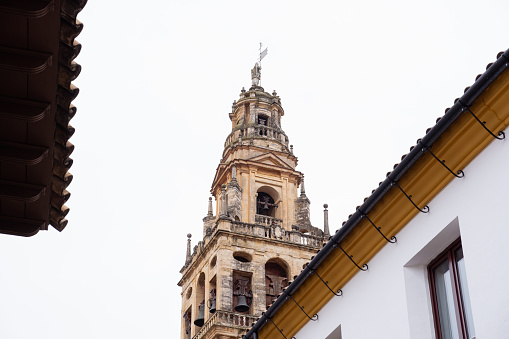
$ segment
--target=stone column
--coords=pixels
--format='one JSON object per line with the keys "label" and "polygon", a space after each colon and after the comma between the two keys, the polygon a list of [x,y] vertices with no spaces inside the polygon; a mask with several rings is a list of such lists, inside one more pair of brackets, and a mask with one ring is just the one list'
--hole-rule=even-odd
{"label": "stone column", "polygon": [[218,268],[216,286],[218,293],[216,299],[217,305],[215,306],[219,309],[227,311],[233,311],[233,284],[232,273],[231,269],[228,269],[223,266],[220,270],[219,266]]}
{"label": "stone column", "polygon": [[253,266],[255,269],[252,276],[252,291],[253,295],[252,306],[252,311],[254,315],[259,316],[261,315],[261,313],[266,311],[266,304],[265,267],[265,263],[267,259],[264,256],[259,258],[254,258],[253,262],[254,264]]}
{"label": "stone column", "polygon": [[250,173],[249,181],[248,186],[249,184],[249,190],[250,198],[248,222],[251,223],[255,223],[256,205],[257,191],[256,193],[255,182],[256,170],[251,170]]}
{"label": "stone column", "polygon": [[289,209],[288,202],[288,178],[286,177],[282,177],[283,181],[280,201],[281,199],[280,207],[281,211],[282,227],[287,230],[291,230],[291,226],[288,214]]}
{"label": "stone column", "polygon": [[207,272],[205,273],[204,288],[204,320],[206,323],[210,316],[208,305],[208,301],[210,292],[209,280],[210,278],[208,273],[208,266],[207,268]]}
{"label": "stone column", "polygon": [[255,104],[254,102],[249,104],[249,118],[248,125],[250,126],[248,129],[248,136],[252,136],[254,133],[254,129],[253,125],[255,124],[256,120],[256,111]]}
{"label": "stone column", "polygon": [[232,167],[232,178],[231,182],[227,185],[228,199],[227,215],[234,221],[236,216],[240,220],[238,221],[243,221],[242,216],[242,189],[238,183],[237,178],[237,172],[235,164]]}

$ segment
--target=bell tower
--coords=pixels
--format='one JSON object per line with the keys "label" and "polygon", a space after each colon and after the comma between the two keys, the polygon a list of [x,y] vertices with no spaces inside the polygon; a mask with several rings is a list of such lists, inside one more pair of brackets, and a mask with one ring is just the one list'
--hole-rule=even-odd
{"label": "bell tower", "polygon": [[191,234],[188,235],[188,245],[185,264],[181,270],[182,278],[178,284],[182,289],[182,314],[181,339],[240,338],[300,271],[328,238],[328,224],[326,233],[311,225],[309,211],[310,202],[305,192],[303,174],[296,170],[297,158],[281,125],[284,114],[280,98],[275,91],[270,95],[260,86],[261,68],[258,62],[251,71],[252,85],[248,91],[242,89],[238,100],[234,101],[229,116],[232,128],[225,142],[221,160],[216,170],[211,189],[212,196],[215,200],[216,215],[213,214],[213,200],[209,198],[208,214],[203,218],[203,239],[198,242],[191,254]]}

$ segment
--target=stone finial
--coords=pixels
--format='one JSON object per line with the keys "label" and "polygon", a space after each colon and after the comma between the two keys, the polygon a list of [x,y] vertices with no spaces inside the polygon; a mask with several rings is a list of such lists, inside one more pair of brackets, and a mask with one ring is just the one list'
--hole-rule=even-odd
{"label": "stone finial", "polygon": [[304,177],[302,177],[301,184],[301,196],[305,196],[306,195],[305,192]]}
{"label": "stone finial", "polygon": [[208,211],[207,216],[213,216],[212,201],[212,197],[209,197],[208,206]]}
{"label": "stone finial", "polygon": [[234,182],[237,182],[237,171],[236,166],[237,165],[233,164],[232,169],[232,180],[230,181]]}
{"label": "stone finial", "polygon": [[290,153],[293,154],[293,145],[290,145]]}
{"label": "stone finial", "polygon": [[223,184],[222,186],[221,199],[221,205],[220,218],[226,218],[227,216],[227,210],[226,191],[226,185]]}
{"label": "stone finial", "polygon": [[277,96],[277,93],[275,89],[272,94],[272,96]]}
{"label": "stone finial", "polygon": [[190,234],[187,234],[187,245],[186,260],[186,264],[190,263],[191,259],[192,259],[191,254],[191,240],[192,234],[188,233]]}
{"label": "stone finial", "polygon": [[328,205],[329,204],[325,204],[323,205],[324,209],[324,237],[327,238],[330,236],[329,226],[328,213],[328,209],[327,211]]}
{"label": "stone finial", "polygon": [[241,93],[245,93],[246,91],[244,87],[242,87],[241,92]]}
{"label": "stone finial", "polygon": [[305,190],[304,177],[302,177],[300,184],[301,193],[299,197],[295,201],[296,224],[299,228],[299,232],[306,233],[314,229],[311,224],[310,215],[310,201],[306,195]]}

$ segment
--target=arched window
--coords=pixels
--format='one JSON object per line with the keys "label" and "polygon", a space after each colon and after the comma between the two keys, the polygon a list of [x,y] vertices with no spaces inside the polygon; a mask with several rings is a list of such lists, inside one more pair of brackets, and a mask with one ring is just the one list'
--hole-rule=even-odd
{"label": "arched window", "polygon": [[259,125],[268,126],[268,121],[269,117],[264,115],[260,115],[262,114],[258,115],[258,123]]}
{"label": "arched window", "polygon": [[262,114],[258,115],[258,125],[263,126],[265,126],[260,128],[259,129],[259,135],[263,136],[267,136],[268,135],[268,131],[267,128],[263,128],[269,126],[269,117],[264,115],[260,115]]}

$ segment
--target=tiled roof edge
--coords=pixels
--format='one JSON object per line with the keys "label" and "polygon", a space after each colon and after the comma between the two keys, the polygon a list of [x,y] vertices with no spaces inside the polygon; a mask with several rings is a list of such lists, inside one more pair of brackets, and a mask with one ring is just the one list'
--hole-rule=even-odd
{"label": "tiled roof edge", "polygon": [[62,0],[60,8],[61,21],[58,63],[58,80],[56,120],[54,155],[51,202],[49,221],[54,228],[61,232],[66,227],[68,220],[65,218],[70,209],[64,205],[71,195],[66,189],[74,177],[68,172],[73,162],[70,156],[75,147],[68,141],[74,133],[74,128],[68,123],[76,113],[76,109],[71,103],[79,93],[79,89],[72,85],[72,81],[77,78],[81,70],[81,66],[73,61],[79,54],[81,46],[75,39],[80,33],[83,28],[83,24],[77,20],[77,16],[88,0]]}

